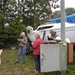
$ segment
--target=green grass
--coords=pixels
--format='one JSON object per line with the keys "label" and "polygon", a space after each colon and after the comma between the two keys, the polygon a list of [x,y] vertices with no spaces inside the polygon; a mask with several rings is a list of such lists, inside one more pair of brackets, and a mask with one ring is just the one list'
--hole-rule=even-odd
{"label": "green grass", "polygon": [[[21,55],[20,63],[16,64],[14,64],[14,63],[16,59],[18,50],[3,50],[1,57],[2,63],[0,66],[0,75],[61,75],[60,72],[56,72],[44,73],[40,73],[36,74],[34,71],[35,69],[33,57],[31,55],[27,55],[26,58],[26,63],[24,64],[22,64],[22,57]],[[67,70],[65,74],[66,75],[75,75],[75,65],[69,65]]]}

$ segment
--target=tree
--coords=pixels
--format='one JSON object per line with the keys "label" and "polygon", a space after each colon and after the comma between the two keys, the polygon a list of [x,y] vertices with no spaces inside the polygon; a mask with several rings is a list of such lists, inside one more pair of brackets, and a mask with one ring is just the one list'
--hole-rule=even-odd
{"label": "tree", "polygon": [[[16,35],[17,37],[21,31],[25,31],[25,25],[22,24],[22,22],[20,22],[22,18],[21,13],[18,17],[17,11],[18,13],[17,8],[16,0],[0,0],[0,48],[3,48],[11,44],[16,43],[17,39]],[[6,24],[9,24],[9,26],[5,27]]]}
{"label": "tree", "polygon": [[4,16],[1,10],[0,11],[0,28],[1,26],[1,20],[5,19],[4,18]]}
{"label": "tree", "polygon": [[[15,24],[10,25],[4,28],[5,29],[0,28],[0,48],[2,48],[9,47],[9,46],[14,44],[17,43],[17,38],[19,38],[19,35],[21,31],[24,31],[25,33],[25,25],[24,25],[20,23],[16,23],[17,21],[16,22],[15,20]],[[14,22],[13,21],[13,23],[14,23]],[[18,25],[17,26],[17,24],[18,24]]]}
{"label": "tree", "polygon": [[12,20],[13,22],[13,18],[15,15],[14,16],[15,10],[15,3],[16,5],[15,0],[0,0],[0,11],[3,13],[1,14],[5,17],[2,19],[0,19],[0,24],[3,29],[4,29],[6,23],[10,24],[11,22]]}
{"label": "tree", "polygon": [[[71,14],[75,13],[75,9],[73,8],[66,8],[65,11],[66,12],[65,16],[67,16]],[[61,16],[60,13],[60,11],[55,11],[54,14],[54,18],[57,18]]]}
{"label": "tree", "polygon": [[55,11],[54,14],[54,18],[56,18],[60,17],[60,11]]}
{"label": "tree", "polygon": [[[7,22],[10,26],[11,22],[12,24],[15,19],[16,21],[16,18],[20,18],[19,19],[18,21],[22,21],[21,22],[26,25],[30,25],[34,27],[36,30],[36,26],[47,20],[48,17],[49,19],[49,16],[51,13],[52,12],[50,8],[50,3],[49,0],[0,0],[0,9],[4,17],[5,18],[1,19],[1,25],[3,29],[5,25]],[[49,7],[49,8],[46,8],[47,4]]]}
{"label": "tree", "polygon": [[34,27],[36,30],[36,27],[37,25],[42,23],[42,21],[46,20],[48,15],[52,12],[51,10],[49,7],[50,10],[46,9],[45,6],[46,8],[46,3],[50,4],[49,3],[49,0],[20,0],[22,1],[18,0],[18,7],[19,11],[18,9],[19,12],[18,13],[22,15],[23,19],[23,23],[26,25],[30,25]]}
{"label": "tree", "polygon": [[[38,25],[43,23],[46,22],[47,19],[49,19],[49,15],[50,15],[52,11],[51,10],[49,0],[0,0],[0,37],[1,35],[0,39],[3,41],[0,42],[3,46],[4,43],[4,45],[8,43],[8,39],[7,37],[13,36],[17,35],[19,31],[25,30],[25,26],[26,26],[30,25],[34,27],[35,30]],[[22,30],[20,30],[21,26],[23,26]],[[5,25],[8,24],[8,25],[6,28]]]}
{"label": "tree", "polygon": [[75,8],[66,8],[65,11],[67,14],[68,15],[75,13]]}

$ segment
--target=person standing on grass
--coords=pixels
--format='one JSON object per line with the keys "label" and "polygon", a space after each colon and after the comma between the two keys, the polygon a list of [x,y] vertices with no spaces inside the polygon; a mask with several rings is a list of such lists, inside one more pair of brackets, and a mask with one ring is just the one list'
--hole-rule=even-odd
{"label": "person standing on grass", "polygon": [[21,32],[20,34],[20,38],[18,38],[19,43],[19,47],[18,54],[15,64],[18,63],[19,63],[21,53],[23,56],[23,63],[27,62],[26,61],[26,51],[27,41],[27,37],[25,36],[25,32]]}
{"label": "person standing on grass", "polygon": [[44,43],[44,41],[40,38],[40,34],[37,30],[37,32],[35,32],[35,36],[36,40],[32,43],[31,43],[34,50],[33,51],[33,56],[35,64],[36,70],[35,71],[36,73],[40,72],[40,45]]}

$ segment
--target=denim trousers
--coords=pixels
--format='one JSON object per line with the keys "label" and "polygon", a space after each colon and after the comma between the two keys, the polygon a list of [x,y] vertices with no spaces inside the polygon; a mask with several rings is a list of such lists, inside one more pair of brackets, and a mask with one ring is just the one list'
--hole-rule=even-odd
{"label": "denim trousers", "polygon": [[21,53],[23,57],[23,63],[26,62],[26,46],[22,46],[24,47],[19,47],[18,54],[16,61],[17,62],[19,62]]}
{"label": "denim trousers", "polygon": [[36,69],[36,71],[40,72],[40,55],[33,55],[34,60]]}

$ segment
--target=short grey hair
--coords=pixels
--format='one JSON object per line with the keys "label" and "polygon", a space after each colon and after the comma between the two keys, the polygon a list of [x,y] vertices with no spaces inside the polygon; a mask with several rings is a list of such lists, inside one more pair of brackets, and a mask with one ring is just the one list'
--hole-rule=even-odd
{"label": "short grey hair", "polygon": [[40,35],[39,31],[36,31],[35,34],[37,37],[40,37]]}
{"label": "short grey hair", "polygon": [[52,29],[51,28],[50,32],[54,32],[55,34],[56,31]]}

